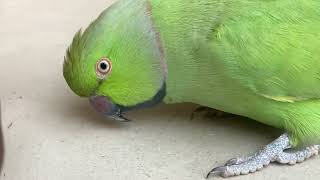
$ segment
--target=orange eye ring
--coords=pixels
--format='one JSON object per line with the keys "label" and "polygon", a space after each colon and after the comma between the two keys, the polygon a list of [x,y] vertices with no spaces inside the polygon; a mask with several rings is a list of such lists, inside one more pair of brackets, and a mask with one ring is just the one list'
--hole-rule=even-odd
{"label": "orange eye ring", "polygon": [[111,61],[107,58],[101,58],[96,64],[96,74],[97,74],[99,78],[104,79],[106,76],[107,75],[111,72],[112,68],[112,66]]}

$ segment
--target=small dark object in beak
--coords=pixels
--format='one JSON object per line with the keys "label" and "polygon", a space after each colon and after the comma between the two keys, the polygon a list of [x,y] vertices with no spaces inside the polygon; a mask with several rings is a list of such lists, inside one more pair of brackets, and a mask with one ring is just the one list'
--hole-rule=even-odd
{"label": "small dark object in beak", "polygon": [[113,115],[111,116],[107,116],[113,119],[114,120],[122,122],[129,122],[133,120],[128,119],[122,115]]}
{"label": "small dark object in beak", "polygon": [[108,97],[102,96],[91,96],[89,99],[89,100],[91,104],[95,109],[98,112],[112,119],[113,120],[125,122],[131,121],[122,115],[123,109],[123,107],[112,102]]}
{"label": "small dark object in beak", "polygon": [[114,120],[122,122],[127,122],[131,121],[131,120],[123,116],[120,109],[118,109],[117,113],[113,115],[109,115],[108,117],[110,117]]}

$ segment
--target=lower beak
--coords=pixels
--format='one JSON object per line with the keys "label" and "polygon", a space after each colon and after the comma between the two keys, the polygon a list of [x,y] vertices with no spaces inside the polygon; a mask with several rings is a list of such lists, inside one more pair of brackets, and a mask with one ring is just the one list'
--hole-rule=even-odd
{"label": "lower beak", "polygon": [[121,108],[116,104],[113,103],[108,97],[100,96],[91,96],[89,99],[90,103],[94,108],[96,111],[109,117],[114,120],[125,122],[130,121],[129,119],[125,118],[122,114]]}

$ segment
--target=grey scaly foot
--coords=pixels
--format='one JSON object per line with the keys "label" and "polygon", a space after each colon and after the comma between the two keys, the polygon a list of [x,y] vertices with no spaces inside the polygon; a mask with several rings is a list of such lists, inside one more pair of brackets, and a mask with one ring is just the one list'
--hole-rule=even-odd
{"label": "grey scaly foot", "polygon": [[283,134],[278,138],[271,143],[267,145],[264,149],[251,156],[238,158],[229,159],[224,166],[220,166],[213,169],[208,173],[207,178],[212,175],[218,175],[224,177],[228,177],[232,176],[243,175],[255,172],[270,164],[272,162],[277,162],[283,164],[294,164],[302,162],[307,159],[313,156],[318,155],[320,149],[320,145],[314,145],[295,152],[284,152],[284,150],[291,148],[289,138],[287,134]]}
{"label": "grey scaly foot", "polygon": [[318,154],[320,149],[320,145],[314,145],[309,147],[308,147],[302,150],[295,152],[283,152],[279,153],[274,161],[275,161],[282,164],[287,164],[294,165],[294,164],[302,162],[307,159],[313,156],[319,155]]}

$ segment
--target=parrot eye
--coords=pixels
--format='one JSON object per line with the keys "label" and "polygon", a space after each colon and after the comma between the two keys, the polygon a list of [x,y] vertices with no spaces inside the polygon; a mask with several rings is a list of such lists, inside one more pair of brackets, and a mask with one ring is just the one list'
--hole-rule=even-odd
{"label": "parrot eye", "polygon": [[111,71],[112,66],[111,65],[111,61],[109,59],[105,58],[102,58],[97,62],[96,67],[96,74],[97,74],[99,78],[104,79],[106,75],[110,73]]}

